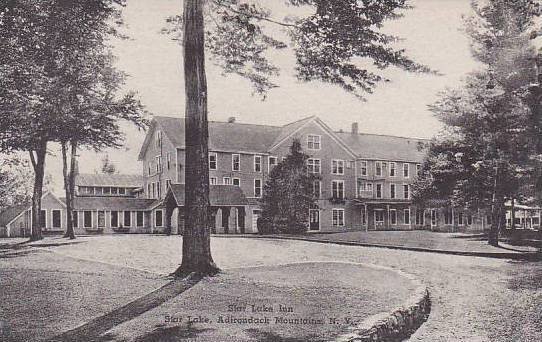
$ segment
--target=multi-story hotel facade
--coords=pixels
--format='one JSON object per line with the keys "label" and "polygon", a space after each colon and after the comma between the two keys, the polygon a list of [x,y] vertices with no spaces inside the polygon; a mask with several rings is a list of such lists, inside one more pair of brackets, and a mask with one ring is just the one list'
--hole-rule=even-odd
{"label": "multi-story hotel facade", "polygon": [[[212,233],[254,233],[258,231],[257,222],[261,212],[259,201],[262,195],[271,170],[287,155],[294,139],[300,140],[304,152],[311,156],[307,161],[307,171],[319,175],[320,180],[313,184],[313,190],[318,196],[317,205],[309,211],[308,232],[333,232],[371,230],[404,230],[421,229],[447,231],[481,230],[489,226],[491,218],[482,211],[469,212],[460,208],[443,207],[437,203],[432,207],[420,208],[412,203],[412,185],[416,180],[425,156],[426,140],[422,139],[360,133],[356,122],[349,131],[334,131],[318,118],[313,116],[281,126],[258,125],[238,123],[232,118],[226,122],[209,122],[209,162],[210,202],[213,216]],[[186,214],[184,210],[185,162],[185,121],[181,118],[155,116],[152,121],[138,156],[142,168],[140,175],[103,175],[81,174],[76,176],[76,196],[74,206],[74,223],[76,234],[117,233],[182,233]],[[0,216],[0,236],[24,236],[29,234],[31,225],[30,204],[5,209]],[[45,233],[56,233],[64,231],[66,225],[64,200],[46,191],[41,222]],[[537,210],[532,225],[534,229],[540,226],[542,210]]]}

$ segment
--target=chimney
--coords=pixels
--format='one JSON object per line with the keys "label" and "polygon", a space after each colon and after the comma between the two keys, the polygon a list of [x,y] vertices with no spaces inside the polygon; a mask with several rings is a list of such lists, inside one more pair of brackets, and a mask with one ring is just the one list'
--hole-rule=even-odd
{"label": "chimney", "polygon": [[227,122],[230,123],[235,123],[236,119],[235,117],[229,117]]}
{"label": "chimney", "polygon": [[352,125],[352,129],[351,127],[352,134],[357,134],[355,135],[359,134],[359,129],[358,122],[353,122]]}

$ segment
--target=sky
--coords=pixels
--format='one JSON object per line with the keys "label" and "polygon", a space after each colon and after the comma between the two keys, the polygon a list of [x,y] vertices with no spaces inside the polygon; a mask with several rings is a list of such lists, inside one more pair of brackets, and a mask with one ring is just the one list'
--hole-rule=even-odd
{"label": "sky", "polygon": [[[209,120],[226,121],[228,117],[236,117],[237,122],[276,125],[282,125],[312,115],[318,116],[334,130],[349,130],[352,122],[358,122],[360,132],[416,137],[430,137],[436,134],[441,126],[428,110],[427,105],[434,102],[439,91],[459,85],[465,74],[477,68],[475,61],[471,58],[467,39],[462,31],[462,15],[470,13],[470,0],[413,0],[414,9],[406,11],[403,18],[387,23],[383,31],[405,38],[397,47],[406,49],[407,54],[415,60],[439,71],[441,75],[415,74],[393,68],[386,71],[385,75],[390,78],[392,82],[380,84],[373,94],[367,94],[365,103],[339,88],[319,82],[302,83],[296,80],[293,74],[293,59],[291,53],[282,51],[271,56],[281,68],[281,76],[276,79],[280,87],[270,91],[264,102],[260,97],[252,96],[252,90],[248,82],[236,76],[222,76],[220,70],[211,63],[206,64],[209,96]],[[114,53],[117,57],[117,67],[128,74],[126,90],[136,90],[147,110],[152,114],[179,117],[184,117],[184,87],[182,71],[182,48],[170,37],[160,33],[168,16],[178,14],[182,6],[182,0],[129,0],[123,12],[126,25],[124,32],[130,36],[130,40],[114,41]],[[100,168],[100,160],[106,153],[121,173],[142,173],[142,168],[136,157],[146,134],[128,126],[125,130],[125,147],[118,150],[105,151],[99,154],[83,150],[80,154],[80,173],[93,172]],[[55,192],[61,191],[61,160],[57,149],[52,145],[52,153],[47,165],[47,172],[53,176],[54,183],[52,187]],[[279,0],[267,0],[267,5],[273,9],[279,19],[284,12]]]}

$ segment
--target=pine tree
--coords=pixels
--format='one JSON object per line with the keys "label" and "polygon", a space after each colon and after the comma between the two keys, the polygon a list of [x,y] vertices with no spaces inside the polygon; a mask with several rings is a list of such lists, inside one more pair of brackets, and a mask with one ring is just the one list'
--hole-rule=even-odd
{"label": "pine tree", "polygon": [[422,175],[414,187],[416,199],[423,200],[432,197],[449,198],[450,205],[474,208],[484,208],[490,210],[492,219],[488,242],[493,245],[498,245],[498,234],[505,224],[505,201],[520,196],[525,184],[532,179],[532,158],[536,151],[536,141],[540,139],[533,125],[532,107],[527,104],[530,86],[536,79],[535,60],[536,52],[530,40],[530,33],[534,26],[534,19],[539,10],[533,1],[523,0],[513,2],[502,0],[490,0],[482,5],[473,1],[474,15],[466,21],[466,31],[471,39],[473,56],[485,66],[480,70],[469,74],[461,88],[453,90],[449,89],[442,93],[436,103],[430,107],[445,127],[441,135],[431,142]]}
{"label": "pine tree", "polygon": [[309,209],[317,208],[316,198],[313,192],[313,183],[319,179],[315,174],[308,173],[306,162],[309,156],[302,151],[300,140],[294,139],[290,149],[289,155],[272,170],[269,178],[264,187],[264,192],[260,202],[262,210],[262,218],[261,222],[262,230],[258,227],[260,233],[291,233],[293,234],[306,232],[309,220]]}

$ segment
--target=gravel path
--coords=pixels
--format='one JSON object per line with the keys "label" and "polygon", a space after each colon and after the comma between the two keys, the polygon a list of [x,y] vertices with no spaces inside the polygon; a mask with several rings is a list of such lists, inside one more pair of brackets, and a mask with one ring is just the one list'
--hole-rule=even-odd
{"label": "gravel path", "polygon": [[[433,305],[429,320],[411,337],[412,341],[542,341],[542,290],[540,286],[542,278],[542,267],[540,263],[515,262],[494,259],[350,246],[327,245],[309,242],[280,240],[213,238],[212,243],[213,254],[218,265],[223,268],[230,268],[307,261],[347,261],[377,264],[399,269],[418,276],[429,286]],[[83,238],[84,244],[50,248],[58,253],[162,273],[168,273],[175,269],[180,260],[181,237],[122,236],[105,236],[97,238]],[[381,284],[390,287],[394,284]]]}

